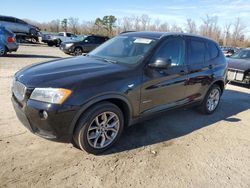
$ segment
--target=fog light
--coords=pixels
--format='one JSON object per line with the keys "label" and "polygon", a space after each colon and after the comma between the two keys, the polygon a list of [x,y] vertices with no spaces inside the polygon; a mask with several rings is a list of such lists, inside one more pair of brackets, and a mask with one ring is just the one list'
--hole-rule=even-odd
{"label": "fog light", "polygon": [[43,119],[47,119],[48,118],[48,114],[45,110],[43,111],[42,112],[42,117]]}

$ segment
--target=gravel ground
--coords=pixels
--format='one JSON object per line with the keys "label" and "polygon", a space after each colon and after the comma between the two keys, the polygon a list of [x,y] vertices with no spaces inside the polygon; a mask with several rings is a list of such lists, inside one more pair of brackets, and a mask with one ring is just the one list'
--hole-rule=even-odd
{"label": "gravel ground", "polygon": [[127,129],[115,147],[102,155],[98,156],[91,155],[74,148],[71,144],[56,143],[46,140],[34,135],[27,131],[17,119],[10,100],[11,95],[10,86],[13,74],[22,67],[34,63],[68,56],[55,47],[48,47],[44,45],[21,45],[18,51],[0,59],[0,182],[0,187],[110,187],[226,187],[250,187],[250,89],[245,87],[233,85],[227,85],[227,89],[223,95],[220,106],[213,115],[205,116],[192,109],[184,109],[171,112]]}

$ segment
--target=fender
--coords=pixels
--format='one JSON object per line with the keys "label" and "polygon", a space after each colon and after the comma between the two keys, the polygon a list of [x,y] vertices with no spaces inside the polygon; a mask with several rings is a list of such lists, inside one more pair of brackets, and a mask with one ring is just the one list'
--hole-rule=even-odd
{"label": "fender", "polygon": [[90,107],[95,104],[102,101],[110,99],[117,99],[122,100],[126,104],[129,109],[129,115],[128,126],[132,121],[132,108],[130,103],[126,96],[120,93],[104,93],[106,94],[101,94],[97,96],[93,97],[86,102],[87,103],[82,104],[80,108],[73,119],[70,125],[70,126],[69,130],[71,135],[72,135],[75,128],[77,122],[80,117],[84,112],[85,111]]}

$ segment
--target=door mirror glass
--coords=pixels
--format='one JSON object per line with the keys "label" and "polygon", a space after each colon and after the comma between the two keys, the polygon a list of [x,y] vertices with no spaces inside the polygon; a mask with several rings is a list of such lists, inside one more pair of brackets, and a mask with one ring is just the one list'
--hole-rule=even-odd
{"label": "door mirror glass", "polygon": [[171,59],[157,58],[154,62],[149,64],[148,66],[151,68],[160,69],[166,69],[170,67],[171,67]]}

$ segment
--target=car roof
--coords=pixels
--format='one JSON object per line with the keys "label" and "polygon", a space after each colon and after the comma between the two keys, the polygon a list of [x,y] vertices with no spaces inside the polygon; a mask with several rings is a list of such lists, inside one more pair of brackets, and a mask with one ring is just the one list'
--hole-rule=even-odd
{"label": "car roof", "polygon": [[17,19],[17,18],[12,16],[0,15],[0,17],[4,17],[13,18]]}
{"label": "car roof", "polygon": [[212,41],[214,42],[216,42],[211,39],[203,36],[193,34],[177,32],[165,32],[149,31],[143,31],[139,32],[130,31],[126,32],[123,32],[119,35],[127,36],[138,37],[142,37],[155,39],[159,39],[163,37],[175,35],[185,36],[199,38]]}

